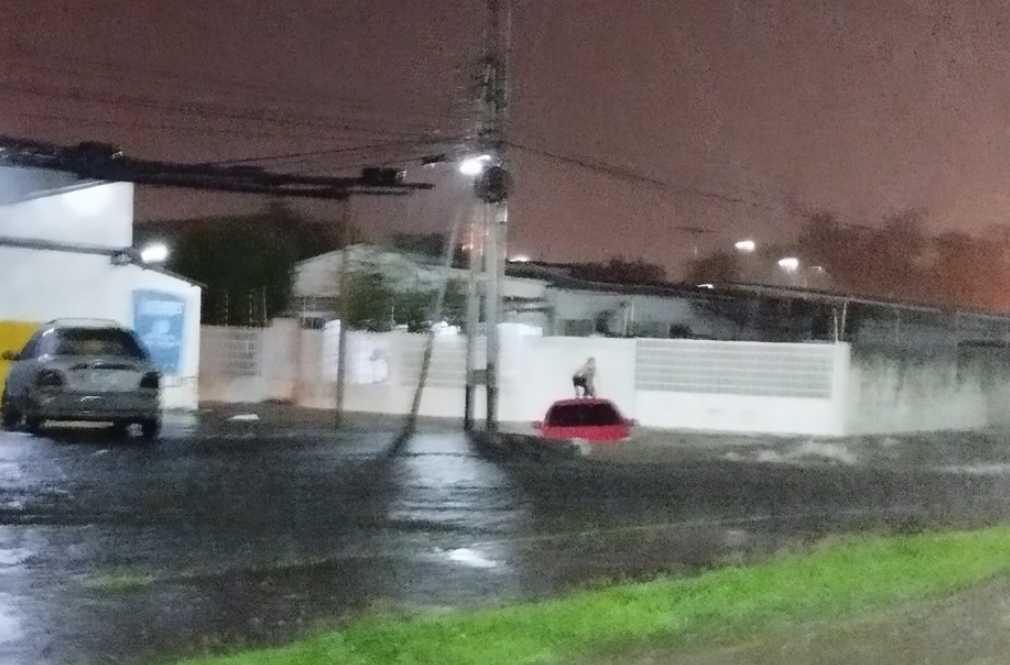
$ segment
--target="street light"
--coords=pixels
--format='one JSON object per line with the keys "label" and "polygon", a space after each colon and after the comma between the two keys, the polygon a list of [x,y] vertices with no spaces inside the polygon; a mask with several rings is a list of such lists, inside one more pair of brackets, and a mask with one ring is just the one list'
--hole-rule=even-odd
{"label": "street light", "polygon": [[142,262],[146,264],[159,263],[163,263],[169,258],[169,249],[167,245],[163,243],[153,243],[144,247],[140,253],[140,258]]}
{"label": "street light", "polygon": [[491,156],[487,154],[465,158],[459,165],[459,169],[460,173],[466,176],[473,177],[480,175],[485,169],[488,163],[492,160]]}
{"label": "street light", "polygon": [[794,273],[798,270],[800,263],[799,259],[794,257],[786,257],[778,260],[778,266],[788,273]]}
{"label": "street light", "polygon": [[753,253],[756,248],[756,244],[753,240],[748,239],[742,240],[735,243],[735,247],[737,251],[744,253]]}

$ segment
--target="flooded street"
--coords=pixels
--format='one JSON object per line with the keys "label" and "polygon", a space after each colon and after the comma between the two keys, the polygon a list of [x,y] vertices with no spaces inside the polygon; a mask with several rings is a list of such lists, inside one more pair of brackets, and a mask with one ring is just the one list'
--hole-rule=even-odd
{"label": "flooded street", "polygon": [[683,444],[677,456],[633,449],[547,462],[486,460],[460,435],[432,426],[389,455],[396,424],[366,423],[335,433],[321,414],[305,414],[279,422],[214,420],[170,425],[160,444],[116,443],[102,430],[67,432],[39,439],[16,433],[0,433],[0,662],[14,664],[158,661],[197,653],[280,642],[362,611],[381,609],[400,612],[481,605],[547,597],[572,588],[615,580],[693,571],[727,561],[753,560],[837,532],[871,529],[909,531],[940,524],[973,526],[1001,520],[1010,512],[1010,474],[1002,441],[968,436],[946,442],[894,442],[886,454],[856,441],[850,449],[724,441],[717,446]]}

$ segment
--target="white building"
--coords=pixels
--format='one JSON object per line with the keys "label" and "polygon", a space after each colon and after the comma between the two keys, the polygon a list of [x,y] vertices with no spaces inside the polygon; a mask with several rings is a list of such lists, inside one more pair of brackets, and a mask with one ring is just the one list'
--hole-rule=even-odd
{"label": "white building", "polygon": [[[542,330],[544,334],[583,337],[599,334],[613,336],[674,337],[735,338],[737,326],[727,319],[699,308],[700,304],[713,301],[717,296],[703,292],[667,287],[641,287],[591,283],[569,277],[565,271],[526,263],[510,263],[502,288],[505,305],[505,321],[529,325]],[[359,245],[350,249],[350,271],[375,272],[384,275],[397,290],[434,290],[447,273],[437,259],[384,250],[373,246]],[[295,300],[293,315],[309,319],[329,319],[335,316],[342,252],[334,251],[303,261],[296,267],[293,289]],[[464,269],[449,269],[448,278],[466,282],[469,272]]]}
{"label": "white building", "polygon": [[[168,333],[174,343],[162,347],[155,356],[165,374],[164,407],[170,409],[196,409],[201,288],[181,278],[131,260],[133,235],[133,184],[81,180],[70,174],[46,170],[0,167],[0,351],[18,349],[41,323],[57,318],[107,318],[136,329],[142,339],[148,327],[157,326],[159,333]],[[7,366],[0,360],[0,388]]]}

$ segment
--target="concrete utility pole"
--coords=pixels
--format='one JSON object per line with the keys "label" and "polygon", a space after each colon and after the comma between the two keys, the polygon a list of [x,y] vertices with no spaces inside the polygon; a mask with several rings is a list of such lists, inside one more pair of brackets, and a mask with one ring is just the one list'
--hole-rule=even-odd
{"label": "concrete utility pole", "polygon": [[350,198],[345,198],[342,203],[342,212],[339,230],[340,258],[340,263],[337,276],[338,280],[338,315],[339,321],[337,355],[337,371],[335,391],[335,425],[338,429],[344,425],[344,406],[346,389],[347,363],[348,317],[350,312],[348,299],[351,253],[351,219]]}
{"label": "concrete utility pole", "polygon": [[[481,372],[473,356],[476,325],[468,330],[467,371],[465,426],[472,429],[475,388],[480,382],[486,385],[486,427],[488,431],[496,431],[500,370],[499,366],[500,344],[498,325],[502,318],[502,289],[507,258],[507,238],[509,174],[507,168],[503,133],[509,96],[507,71],[511,26],[511,8],[508,0],[487,0],[487,15],[481,77],[480,106],[481,116],[478,126],[475,157],[486,164],[475,183],[475,192],[484,205],[471,231],[471,272],[468,322],[473,323],[480,291],[483,285],[484,315],[487,343],[485,370]],[[482,252],[475,251],[479,241]]]}

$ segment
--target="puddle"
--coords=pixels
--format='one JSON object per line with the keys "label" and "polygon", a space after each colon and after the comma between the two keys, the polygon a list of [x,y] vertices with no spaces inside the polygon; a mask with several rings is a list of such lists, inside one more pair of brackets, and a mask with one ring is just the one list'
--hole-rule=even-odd
{"label": "puddle", "polygon": [[500,562],[495,561],[488,558],[479,551],[468,548],[458,548],[453,550],[446,552],[447,558],[451,561],[465,565],[473,568],[488,569],[499,567]]}

